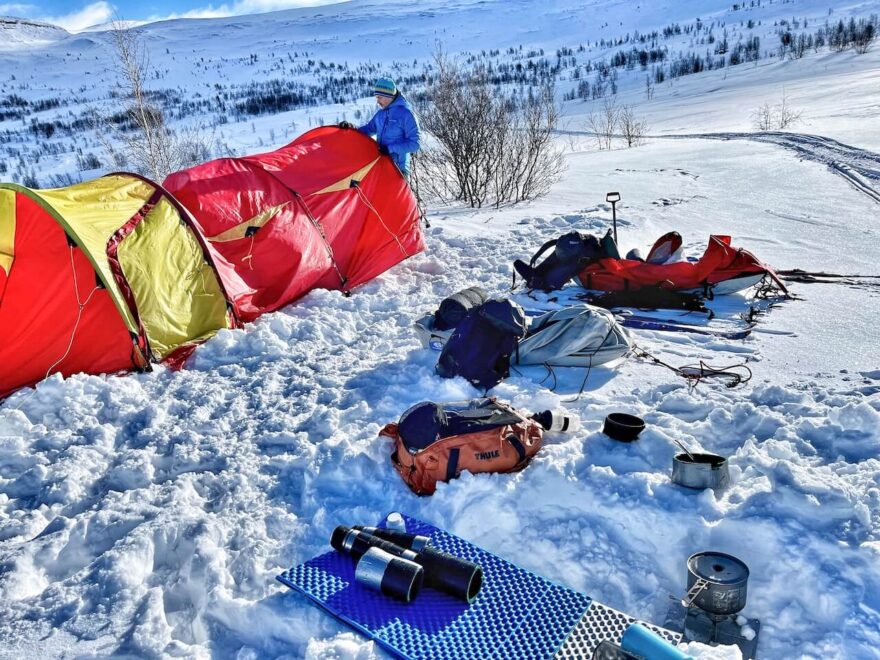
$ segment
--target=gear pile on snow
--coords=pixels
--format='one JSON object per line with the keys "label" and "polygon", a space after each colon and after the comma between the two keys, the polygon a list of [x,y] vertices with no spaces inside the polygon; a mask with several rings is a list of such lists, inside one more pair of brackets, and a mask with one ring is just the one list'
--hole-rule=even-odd
{"label": "gear pile on snow", "polygon": [[623,357],[631,350],[632,344],[628,334],[611,313],[604,309],[585,305],[576,305],[547,313],[535,318],[530,324],[527,335],[518,343],[517,364],[580,367],[589,367],[601,365]]}
{"label": "gear pile on snow", "polygon": [[485,293],[477,287],[470,287],[444,299],[435,313],[426,315],[415,322],[416,331],[425,347],[441,351],[436,370],[442,377],[462,376],[477,387],[488,390],[509,375],[511,365],[538,365],[588,368],[608,363],[625,356],[633,347],[630,337],[611,312],[581,303],[543,314],[527,322],[526,315],[518,304],[509,300],[485,300]]}
{"label": "gear pile on snow", "polygon": [[[670,232],[658,239],[644,260],[635,249],[624,258],[620,258],[617,247],[610,233],[600,239],[574,231],[544,243],[527,263],[520,260],[514,260],[514,272],[524,279],[527,288],[551,291],[561,288],[570,280],[577,278],[582,286],[593,291],[610,292],[661,289],[667,291],[692,291],[706,295],[731,293],[749,288],[769,277],[778,288],[787,293],[785,285],[772,269],[746,250],[733,247],[729,236],[711,235],[705,253],[696,262],[675,260],[682,243],[680,235],[676,232]],[[552,251],[543,261],[538,261],[552,247]]]}
{"label": "gear pile on snow", "polygon": [[730,236],[711,235],[706,250],[697,262],[683,261],[654,263],[630,259],[599,258],[581,270],[578,276],[579,281],[587,289],[602,291],[634,290],[653,287],[676,291],[703,291],[706,295],[730,293],[746,289],[757,284],[768,275],[784,293],[788,290],[773,270],[746,249],[732,247]]}

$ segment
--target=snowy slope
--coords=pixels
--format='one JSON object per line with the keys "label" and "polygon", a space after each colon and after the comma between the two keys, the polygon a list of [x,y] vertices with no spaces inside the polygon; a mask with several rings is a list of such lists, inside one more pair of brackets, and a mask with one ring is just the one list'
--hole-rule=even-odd
{"label": "snowy slope", "polygon": [[[148,46],[155,75],[150,80],[151,89],[174,97],[202,102],[200,115],[186,117],[186,123],[202,123],[217,141],[217,156],[229,151],[244,153],[283,143],[310,126],[370,112],[369,81],[382,72],[415,80],[429,69],[431,54],[440,43],[448,52],[479,55],[496,48],[500,54],[489,58],[497,63],[555,60],[557,48],[575,48],[578,67],[598,62],[632,46],[623,39],[678,25],[682,32],[659,37],[657,44],[673,58],[680,53],[706,54],[715,47],[706,41],[707,31],[719,40],[726,33],[730,43],[759,36],[765,57],[775,53],[782,22],[810,32],[825,24],[880,11],[877,0],[834,2],[819,0],[763,3],[743,8],[722,0],[702,0],[696,3],[557,0],[552,3],[524,0],[512,2],[355,0],[341,4],[219,19],[163,21],[138,28]],[[705,130],[706,119],[729,130],[749,130],[752,107],[766,100],[777,102],[783,87],[794,103],[817,96],[828,109],[824,123],[838,140],[849,141],[853,122],[832,120],[852,115],[848,102],[854,84],[869,95],[877,79],[860,73],[876,69],[876,49],[867,55],[808,53],[811,66],[764,57],[755,69],[753,64],[677,79],[657,86],[655,102],[662,96],[676,95],[678,103],[663,102],[666,116],[656,117],[651,103],[644,103],[653,127],[659,130]],[[5,94],[14,94],[32,101],[61,100],[59,108],[36,112],[31,118],[41,122],[93,119],[95,109],[118,111],[118,101],[111,97],[116,78],[110,34],[100,31],[71,35],[46,47],[0,52],[0,82]],[[8,177],[20,183],[28,173],[42,186],[62,184],[56,176],[88,177],[113,169],[96,134],[80,128],[68,134],[60,130],[37,145],[33,131],[16,117],[0,118],[0,135],[9,130],[0,147],[9,159]],[[275,81],[323,82],[343,74],[362,80],[363,96],[344,107],[307,107],[273,116],[238,117],[228,110],[220,111],[216,96],[242,93],[251,85]],[[621,96],[643,104],[645,72],[639,69],[619,71]],[[869,102],[856,113],[874,144],[879,145],[877,107]],[[79,170],[77,155],[90,152],[106,163],[101,170]],[[572,69],[564,69],[557,83],[560,94],[574,86]],[[565,110],[578,116],[589,110],[578,102],[566,104]],[[704,33],[689,31],[699,19]],[[700,111],[693,112],[693,100],[701,96]],[[735,101],[748,96],[750,103],[744,108]],[[702,105],[707,100],[717,103],[704,112]],[[185,110],[175,104],[170,117]]]}
{"label": "snowy slope", "polygon": [[[377,430],[416,401],[464,399],[478,394],[468,384],[434,376],[435,354],[420,349],[410,322],[452,291],[477,283],[500,295],[509,285],[512,259],[530,255],[545,239],[574,228],[599,234],[611,222],[605,192],[621,190],[620,235],[624,248],[647,246],[665,230],[680,230],[690,254],[700,253],[710,232],[724,233],[777,267],[879,275],[880,204],[840,171],[848,167],[870,189],[880,147],[880,57],[876,48],[864,56],[818,53],[797,61],[771,60],[682,78],[643,98],[644,73],[621,74],[620,100],[638,105],[657,136],[641,148],[597,151],[583,124],[590,103],[565,103],[567,170],[544,200],[503,210],[432,208],[427,250],[347,297],[325,290],[199,347],[187,370],[113,377],[52,378],[0,405],[0,658],[64,656],[370,658],[385,655],[272,580],[280,570],[326,550],[330,531],[339,523],[375,521],[393,508],[430,520],[528,568],[641,618],[662,622],[670,595],[683,595],[686,556],[702,548],[726,551],[745,559],[752,571],[746,614],[762,619],[761,658],[880,658],[880,368],[876,286],[793,285],[801,299],[773,307],[746,341],[634,330],[636,343],[672,364],[749,362],[754,379],[736,390],[706,381],[693,390],[664,368],[631,358],[615,369],[594,369],[578,402],[568,403],[583,382],[583,371],[558,369],[556,392],[542,369],[528,370],[497,387],[495,393],[533,411],[564,405],[581,415],[585,430],[574,436],[554,436],[532,466],[518,475],[465,476],[426,499],[411,495],[392,468]],[[201,57],[217,59],[197,80],[208,87],[220,77],[267,76],[272,45],[308,49],[316,57],[381,59],[425,57],[437,33],[466,50],[517,45],[553,48],[694,19],[691,3],[557,3],[517,2],[397,3],[356,1],[351,4],[232,19],[169,22],[145,27],[170,82],[192,76]],[[101,97],[106,38],[95,32],[55,46],[0,55],[29,100],[78,84]],[[734,485],[724,494],[686,492],[668,483],[675,440],[730,456]],[[322,115],[332,117],[346,109],[326,107],[262,117],[224,130],[243,152]],[[795,135],[746,137],[752,109],[765,100],[776,102],[782,88],[805,116]],[[618,409],[640,414],[650,425],[637,444],[620,446],[599,433],[604,415]],[[775,16],[827,16],[828,4],[810,0],[755,8],[769,32]],[[701,17],[731,16],[729,2],[700,2]],[[877,11],[877,3],[834,4],[835,13]],[[730,314],[747,309],[749,301],[739,296],[718,303]],[[237,60],[259,51],[258,68]],[[799,134],[836,138],[843,147]]]}
{"label": "snowy slope", "polygon": [[68,32],[62,28],[51,24],[10,17],[0,16],[0,51],[17,50],[45,46],[61,40],[69,36]]}

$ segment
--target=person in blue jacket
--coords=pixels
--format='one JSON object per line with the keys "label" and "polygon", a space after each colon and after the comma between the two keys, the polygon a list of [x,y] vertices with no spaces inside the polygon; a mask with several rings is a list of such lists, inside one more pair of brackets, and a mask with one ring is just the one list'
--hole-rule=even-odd
{"label": "person in blue jacket", "polygon": [[[392,79],[383,77],[376,80],[374,87],[374,94],[380,108],[370,121],[356,129],[369,136],[375,136],[381,152],[390,156],[405,177],[409,175],[410,161],[409,154],[420,150],[420,135],[418,123],[409,104]],[[347,128],[352,126],[343,121],[342,126]]]}

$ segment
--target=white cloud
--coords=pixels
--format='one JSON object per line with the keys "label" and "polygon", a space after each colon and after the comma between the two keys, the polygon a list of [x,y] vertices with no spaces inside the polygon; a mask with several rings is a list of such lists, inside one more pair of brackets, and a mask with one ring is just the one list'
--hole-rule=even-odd
{"label": "white cloud", "polygon": [[280,10],[340,3],[348,0],[236,0],[235,2],[222,4],[218,6],[211,5],[165,16],[153,16],[148,20],[153,21],[180,18],[215,18],[262,13]]}
{"label": "white cloud", "polygon": [[65,15],[46,17],[40,17],[39,20],[61,26],[71,32],[75,32],[80,31],[86,28],[113,20],[115,16],[115,8],[108,2],[102,0],[88,5],[82,9]]}
{"label": "white cloud", "polygon": [[19,3],[8,3],[6,4],[0,4],[0,15],[4,16],[23,17],[28,17],[39,8],[34,5]]}

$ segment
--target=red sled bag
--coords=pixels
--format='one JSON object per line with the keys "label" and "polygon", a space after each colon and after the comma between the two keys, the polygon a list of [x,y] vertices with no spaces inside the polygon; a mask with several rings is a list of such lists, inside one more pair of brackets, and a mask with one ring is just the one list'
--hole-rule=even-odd
{"label": "red sled bag", "polygon": [[493,398],[480,398],[472,401],[440,404],[429,402],[419,403],[405,412],[398,423],[385,425],[379,435],[391,438],[396,443],[391,458],[393,464],[409,487],[418,495],[430,495],[435,493],[437,481],[449,481],[465,470],[474,474],[488,472],[514,472],[524,468],[542,446],[544,429],[538,422]]}

